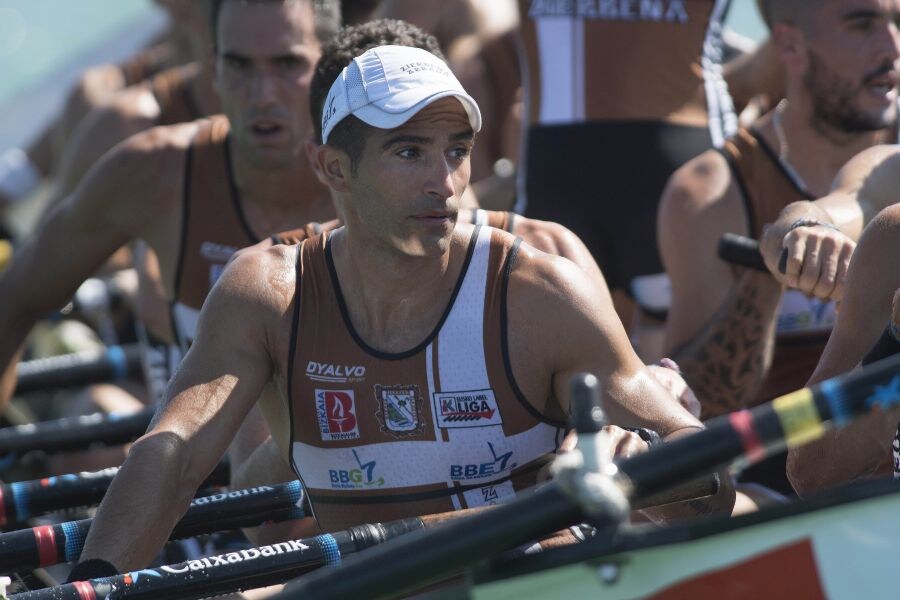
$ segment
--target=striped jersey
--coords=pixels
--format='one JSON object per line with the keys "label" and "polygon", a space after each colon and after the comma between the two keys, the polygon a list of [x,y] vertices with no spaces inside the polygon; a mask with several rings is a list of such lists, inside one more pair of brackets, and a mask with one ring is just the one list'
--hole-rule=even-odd
{"label": "striped jersey", "polygon": [[319,525],[327,532],[366,522],[381,521],[499,503],[535,483],[536,474],[561,442],[565,425],[539,413],[521,394],[512,374],[506,340],[506,287],[520,241],[496,229],[476,225],[470,238],[465,263],[440,323],[421,343],[405,352],[392,354],[372,349],[358,335],[349,318],[338,276],[332,259],[328,233],[308,239],[299,247],[293,322],[287,380],[291,438],[291,464],[303,482]]}
{"label": "striped jersey", "polygon": [[737,121],[721,70],[722,50],[722,24],[731,0],[519,0],[522,40],[525,59],[523,74],[526,102],[526,122],[531,125],[562,125],[587,121],[656,121],[709,128],[714,146],[718,147],[737,127]]}

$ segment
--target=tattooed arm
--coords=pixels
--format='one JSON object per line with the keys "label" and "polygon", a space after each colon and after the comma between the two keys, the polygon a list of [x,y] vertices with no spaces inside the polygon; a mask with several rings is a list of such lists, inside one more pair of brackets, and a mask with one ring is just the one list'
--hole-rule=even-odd
{"label": "tattooed arm", "polygon": [[729,167],[721,155],[711,151],[692,160],[674,174],[665,191],[660,205],[658,239],[663,261],[672,284],[672,302],[666,327],[665,351],[680,364],[685,378],[700,400],[704,419],[740,408],[758,391],[768,371],[774,340],[775,319],[782,287],[767,274],[735,269],[717,257],[717,245],[722,234],[728,232],[749,234],[739,189],[732,179]]}

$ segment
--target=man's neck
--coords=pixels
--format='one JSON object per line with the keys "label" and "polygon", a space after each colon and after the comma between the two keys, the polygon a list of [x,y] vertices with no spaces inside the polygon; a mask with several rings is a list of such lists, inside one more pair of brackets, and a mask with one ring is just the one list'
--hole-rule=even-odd
{"label": "man's neck", "polygon": [[331,248],[334,265],[341,283],[344,299],[356,332],[371,346],[382,351],[394,353],[409,350],[422,341],[436,327],[448,304],[461,274],[468,237],[465,232],[455,231],[447,251],[438,256],[418,257],[408,256],[375,240],[368,240],[351,224],[332,236]]}
{"label": "man's neck", "polygon": [[253,230],[259,236],[266,236],[302,226],[312,221],[326,221],[335,218],[335,212],[328,193],[315,176],[302,152],[298,152],[296,159],[292,165],[276,169],[259,167],[252,164],[243,156],[234,141],[230,138],[231,167],[241,204]]}
{"label": "man's neck", "polygon": [[874,145],[888,141],[887,131],[853,132],[840,131],[825,124],[814,126],[811,111],[802,100],[788,98],[759,123],[758,128],[788,168],[797,174],[808,191],[817,198],[827,194],[835,177],[842,166],[858,153]]}

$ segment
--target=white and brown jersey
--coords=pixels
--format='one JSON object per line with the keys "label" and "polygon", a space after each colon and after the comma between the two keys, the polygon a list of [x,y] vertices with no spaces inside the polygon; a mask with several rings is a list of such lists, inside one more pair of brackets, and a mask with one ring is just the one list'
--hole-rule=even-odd
{"label": "white and brown jersey", "polygon": [[184,353],[193,340],[202,304],[230,258],[239,249],[256,243],[260,240],[252,231],[244,216],[232,169],[228,146],[229,124],[226,118],[219,116],[202,121],[186,155],[182,212],[182,227],[171,309],[176,338]]}
{"label": "white and brown jersey", "polygon": [[497,503],[534,484],[537,472],[561,442],[565,424],[541,413],[521,394],[513,377],[506,342],[506,299],[508,279],[520,242],[497,229],[475,226],[462,271],[441,322],[422,343],[406,352],[391,355],[369,347],[358,335],[350,321],[331,255],[328,233],[304,241],[298,253],[296,298],[288,376],[292,465],[306,487],[316,517],[323,530],[332,531],[359,524]]}
{"label": "white and brown jersey", "polygon": [[598,0],[562,2],[555,0],[519,0],[522,38],[525,60],[523,76],[526,101],[526,123],[533,125],[561,125],[590,121],[655,121],[709,128],[714,146],[718,147],[738,127],[731,100],[721,72],[722,42],[721,38],[722,24],[731,0]]}

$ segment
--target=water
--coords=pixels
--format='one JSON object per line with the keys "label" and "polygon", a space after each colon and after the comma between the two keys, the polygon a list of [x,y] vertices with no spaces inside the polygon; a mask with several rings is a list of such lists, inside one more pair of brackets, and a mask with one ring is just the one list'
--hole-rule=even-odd
{"label": "water", "polygon": [[155,10],[149,0],[0,0],[0,105],[10,101],[15,94],[34,85],[73,58],[101,46],[119,31],[149,18]]}
{"label": "water", "polygon": [[756,41],[760,41],[767,36],[767,29],[758,12],[756,0],[733,0],[726,22],[727,26],[733,29],[737,32]]}

